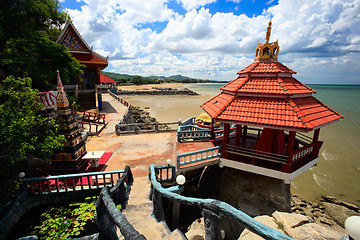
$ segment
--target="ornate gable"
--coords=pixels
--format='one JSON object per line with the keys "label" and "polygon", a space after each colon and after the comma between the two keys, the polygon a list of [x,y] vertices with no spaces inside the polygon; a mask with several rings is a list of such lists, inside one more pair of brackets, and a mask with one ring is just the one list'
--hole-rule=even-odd
{"label": "ornate gable", "polygon": [[91,53],[93,51],[92,50],[81,36],[80,34],[75,27],[71,22],[68,22],[64,28],[64,29],[57,40],[56,43],[60,44],[68,48],[70,53],[71,52],[87,52]]}

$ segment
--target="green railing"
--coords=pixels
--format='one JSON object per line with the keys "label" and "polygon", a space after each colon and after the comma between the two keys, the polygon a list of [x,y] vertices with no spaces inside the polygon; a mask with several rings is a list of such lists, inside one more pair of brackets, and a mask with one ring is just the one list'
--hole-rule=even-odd
{"label": "green railing", "polygon": [[184,126],[180,126],[178,127],[177,140],[178,142],[191,141],[189,140],[196,141],[207,141],[211,139],[211,131],[210,129],[206,129],[193,125],[188,125]]}
{"label": "green railing", "polygon": [[177,155],[177,171],[181,168],[185,168],[185,167],[195,163],[198,164],[204,163],[206,161],[211,160],[215,161],[219,159],[221,157],[221,153],[219,151],[220,147],[219,146],[197,151]]}

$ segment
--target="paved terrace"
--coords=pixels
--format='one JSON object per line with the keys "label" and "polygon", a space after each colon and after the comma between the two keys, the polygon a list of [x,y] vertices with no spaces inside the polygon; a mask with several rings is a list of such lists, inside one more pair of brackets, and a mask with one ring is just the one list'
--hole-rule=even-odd
{"label": "paved terrace", "polygon": [[124,169],[126,165],[129,165],[135,177],[148,176],[148,169],[151,164],[160,165],[167,164],[167,159],[171,160],[174,165],[176,162],[176,158],[177,154],[199,150],[208,148],[214,146],[208,142],[181,143],[177,143],[176,138],[176,132],[140,134],[136,135],[128,135],[116,136],[115,131],[115,126],[119,121],[125,112],[127,108],[113,98],[108,94],[103,94],[103,109],[102,113],[106,114],[106,121],[110,123],[101,132],[98,136],[87,137],[86,146],[87,151],[100,151],[113,152],[113,154],[107,163],[107,166],[105,170],[113,170]]}

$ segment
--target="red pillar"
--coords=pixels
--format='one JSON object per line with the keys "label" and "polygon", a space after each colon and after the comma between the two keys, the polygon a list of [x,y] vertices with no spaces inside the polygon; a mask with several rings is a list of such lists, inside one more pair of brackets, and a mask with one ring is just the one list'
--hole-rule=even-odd
{"label": "red pillar", "polygon": [[226,144],[230,143],[229,142],[229,136],[230,124],[226,123],[224,123],[224,134],[223,138],[222,153],[225,158],[227,158],[227,153],[225,152],[226,150]]}
{"label": "red pillar", "polygon": [[313,136],[313,142],[317,142],[319,137],[320,128],[318,129],[316,129]]}
{"label": "red pillar", "polygon": [[211,123],[211,140],[214,141],[215,140],[214,125],[214,121],[212,118]]}
{"label": "red pillar", "polygon": [[293,151],[293,149],[296,133],[295,131],[290,131],[289,134],[288,138],[287,145],[286,155],[290,156]]}
{"label": "red pillar", "polygon": [[236,135],[235,144],[236,146],[240,146],[241,137],[241,133],[242,127],[241,125],[236,125]]}
{"label": "red pillar", "polygon": [[287,142],[286,156],[287,154],[288,158],[287,164],[283,164],[282,167],[282,172],[286,172],[289,173],[291,172],[291,168],[292,156],[293,158],[292,154],[295,140],[296,132],[294,131],[290,131],[289,134]]}

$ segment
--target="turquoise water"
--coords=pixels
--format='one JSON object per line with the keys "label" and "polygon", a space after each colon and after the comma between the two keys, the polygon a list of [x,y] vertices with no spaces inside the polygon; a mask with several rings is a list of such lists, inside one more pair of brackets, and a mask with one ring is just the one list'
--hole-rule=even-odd
{"label": "turquoise water", "polygon": [[[318,164],[292,181],[292,191],[314,200],[320,199],[321,195],[331,195],[339,199],[360,205],[360,86],[311,85],[307,85],[318,92],[312,95],[345,117],[337,122],[321,128],[320,133],[320,138],[324,143],[320,151]],[[203,94],[214,96],[221,91],[218,89],[225,84],[212,84],[210,85],[193,85],[189,86],[190,89]]]}

